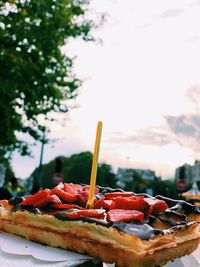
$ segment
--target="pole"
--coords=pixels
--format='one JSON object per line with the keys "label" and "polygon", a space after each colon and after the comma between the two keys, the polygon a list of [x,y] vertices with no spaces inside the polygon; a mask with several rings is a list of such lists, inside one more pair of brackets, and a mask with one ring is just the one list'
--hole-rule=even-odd
{"label": "pole", "polygon": [[45,131],[44,129],[43,136],[41,142],[42,144],[41,145],[40,158],[38,170],[36,177],[36,180],[35,185],[39,187],[43,186],[42,185],[42,168],[43,158],[44,150],[44,146],[46,142],[45,137]]}

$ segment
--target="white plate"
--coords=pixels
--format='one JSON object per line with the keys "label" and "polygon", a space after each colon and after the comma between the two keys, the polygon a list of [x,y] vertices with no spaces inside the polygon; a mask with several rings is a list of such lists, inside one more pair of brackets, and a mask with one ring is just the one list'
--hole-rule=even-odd
{"label": "white plate", "polygon": [[57,248],[54,248],[37,243],[30,241],[27,240],[18,236],[5,233],[0,233],[0,247],[2,251],[10,254],[21,255],[30,255],[37,259],[44,261],[54,261],[52,262],[59,261],[85,260],[89,260],[93,259],[92,257],[69,251]]}

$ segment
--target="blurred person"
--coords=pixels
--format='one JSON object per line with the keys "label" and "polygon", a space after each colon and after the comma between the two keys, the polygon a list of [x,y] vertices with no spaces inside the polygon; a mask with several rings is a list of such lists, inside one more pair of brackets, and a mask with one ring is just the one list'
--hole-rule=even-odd
{"label": "blurred person", "polygon": [[7,190],[8,190],[12,197],[16,197],[20,195],[21,193],[21,189],[18,183],[18,179],[16,177],[12,177],[9,182],[7,186]]}

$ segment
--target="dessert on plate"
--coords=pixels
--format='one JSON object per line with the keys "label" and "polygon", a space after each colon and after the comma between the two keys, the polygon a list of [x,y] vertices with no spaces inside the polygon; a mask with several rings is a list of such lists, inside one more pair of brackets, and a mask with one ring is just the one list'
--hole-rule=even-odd
{"label": "dessert on plate", "polygon": [[152,197],[146,194],[136,194],[119,189],[115,189],[96,186],[95,193],[94,205],[92,209],[85,209],[89,192],[89,186],[69,183],[61,183],[52,189],[45,189],[35,194],[25,198],[21,197],[0,201],[0,230],[21,236],[27,239],[55,247],[72,250],[81,253],[86,253],[105,262],[112,263],[119,267],[149,267],[162,266],[167,262],[191,253],[198,247],[200,236],[198,228],[198,224],[200,221],[200,211],[196,206],[181,200],[174,200],[160,196]]}

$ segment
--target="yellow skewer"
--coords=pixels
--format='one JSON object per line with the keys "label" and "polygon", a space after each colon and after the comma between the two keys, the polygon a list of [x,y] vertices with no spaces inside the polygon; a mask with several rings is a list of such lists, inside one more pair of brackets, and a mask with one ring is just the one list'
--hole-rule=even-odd
{"label": "yellow skewer", "polygon": [[98,160],[100,144],[101,139],[102,127],[102,123],[103,122],[99,121],[97,126],[96,135],[94,151],[93,158],[91,174],[90,181],[89,197],[86,205],[87,210],[89,208],[93,208],[95,192],[96,179],[97,171]]}

